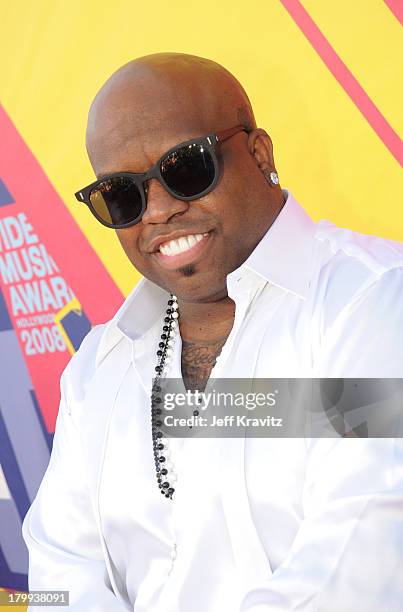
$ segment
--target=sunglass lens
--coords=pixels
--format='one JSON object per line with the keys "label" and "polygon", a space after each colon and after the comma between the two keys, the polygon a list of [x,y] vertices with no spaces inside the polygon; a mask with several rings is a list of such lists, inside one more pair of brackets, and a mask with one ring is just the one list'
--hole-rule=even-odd
{"label": "sunglass lens", "polygon": [[140,216],[142,212],[142,200],[140,192],[134,181],[128,177],[112,177],[99,184],[90,194],[90,201],[92,206],[99,217],[108,224],[115,225],[123,225],[132,222]]}
{"label": "sunglass lens", "polygon": [[215,176],[215,166],[210,151],[200,144],[194,143],[192,144],[183,146],[164,158],[160,166],[160,172],[167,186],[176,194],[183,197],[193,197],[200,194],[213,184]]}

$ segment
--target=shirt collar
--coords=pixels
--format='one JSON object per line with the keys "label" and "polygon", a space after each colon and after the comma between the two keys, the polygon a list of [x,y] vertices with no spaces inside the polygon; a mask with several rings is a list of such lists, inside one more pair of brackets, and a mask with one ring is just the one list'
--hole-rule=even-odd
{"label": "shirt collar", "polygon": [[252,273],[261,277],[274,285],[303,299],[307,297],[310,279],[310,272],[316,225],[288,190],[283,189],[286,202],[274,222],[248,258],[242,265],[227,276],[227,286],[229,292],[240,278],[247,277]]}
{"label": "shirt collar", "polygon": [[[291,193],[283,189],[286,202],[272,225],[246,261],[242,265],[227,276],[228,294],[234,299],[239,291],[245,290],[245,286],[262,279],[302,299],[306,299],[310,277],[310,269],[316,225],[294,198]],[[132,340],[136,340],[143,336],[161,316],[169,298],[169,293],[144,277],[133,289],[112,319],[107,323],[98,348],[96,359],[96,367],[115,345],[125,336]]]}

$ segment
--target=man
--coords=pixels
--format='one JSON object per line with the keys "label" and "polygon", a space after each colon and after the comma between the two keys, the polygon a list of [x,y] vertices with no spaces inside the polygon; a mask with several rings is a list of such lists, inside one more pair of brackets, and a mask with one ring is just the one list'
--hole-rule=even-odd
{"label": "man", "polygon": [[76,612],[132,610],[139,612],[284,612],[292,610],[335,612],[387,612],[403,610],[403,446],[400,439],[291,438],[165,439],[159,428],[153,377],[182,377],[187,390],[203,389],[209,378],[330,377],[403,377],[403,246],[339,229],[326,221],[315,225],[290,194],[279,186],[270,136],[256,125],[248,98],[236,79],[216,63],[194,56],[168,53],[141,57],[117,70],[97,94],[88,116],[87,149],[98,180],[76,194],[104,225],[114,228],[129,259],[144,277],[111,321],[92,329],[62,375],[60,406],[50,464],[36,498],[24,522],[23,533],[30,552],[30,589],[70,590],[70,608]]}

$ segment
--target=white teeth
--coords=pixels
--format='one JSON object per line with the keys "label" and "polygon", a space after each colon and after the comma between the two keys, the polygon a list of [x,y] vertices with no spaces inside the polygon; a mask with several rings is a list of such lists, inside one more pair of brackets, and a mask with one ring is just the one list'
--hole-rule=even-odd
{"label": "white teeth", "polygon": [[203,237],[207,235],[207,233],[203,234],[199,234],[191,235],[172,240],[160,246],[160,252],[165,255],[172,256],[184,252],[188,250],[203,239]]}
{"label": "white teeth", "polygon": [[178,240],[179,246],[181,250],[182,251],[186,250],[189,248],[189,244],[186,237],[180,237]]}
{"label": "white teeth", "polygon": [[190,247],[195,246],[193,245],[197,244],[197,240],[195,236],[193,235],[191,235],[187,237],[187,241]]}

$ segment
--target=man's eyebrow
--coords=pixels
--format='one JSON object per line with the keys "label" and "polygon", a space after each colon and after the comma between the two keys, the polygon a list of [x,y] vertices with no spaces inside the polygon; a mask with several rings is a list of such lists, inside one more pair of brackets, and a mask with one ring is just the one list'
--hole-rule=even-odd
{"label": "man's eyebrow", "polygon": [[138,173],[132,172],[128,170],[121,170],[117,171],[103,172],[99,174],[96,174],[96,180],[101,180],[105,178],[109,177],[113,175],[128,174],[137,174],[142,175],[146,173]]}
{"label": "man's eyebrow", "polygon": [[109,172],[103,172],[99,174],[96,175],[97,179],[97,180],[101,180],[106,177],[110,177],[108,176],[119,174],[125,171],[116,171],[112,172],[113,171]]}

